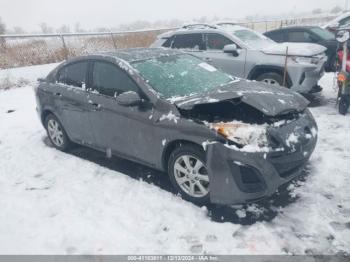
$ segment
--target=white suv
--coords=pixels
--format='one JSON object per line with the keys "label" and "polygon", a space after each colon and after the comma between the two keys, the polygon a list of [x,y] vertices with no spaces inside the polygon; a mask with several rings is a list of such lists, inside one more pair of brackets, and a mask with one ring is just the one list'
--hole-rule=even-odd
{"label": "white suv", "polygon": [[[321,89],[318,85],[318,81],[324,73],[324,66],[327,60],[325,53],[326,48],[317,44],[295,43],[277,43],[263,35],[250,29],[230,23],[220,23],[215,25],[199,24],[185,26],[178,30],[169,32],[159,35],[157,39],[150,47],[160,47],[182,49],[235,76],[252,80],[262,81],[270,84],[283,85],[295,91],[302,93],[308,93],[320,91]],[[288,46],[288,57],[286,62],[286,52]],[[285,66],[287,63],[287,69],[285,75]]]}

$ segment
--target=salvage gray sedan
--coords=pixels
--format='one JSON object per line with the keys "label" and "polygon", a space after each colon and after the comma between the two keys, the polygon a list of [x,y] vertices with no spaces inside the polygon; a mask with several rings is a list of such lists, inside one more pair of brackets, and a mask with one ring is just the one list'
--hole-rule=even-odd
{"label": "salvage gray sedan", "polygon": [[75,143],[106,152],[107,156],[117,155],[149,166],[167,172],[173,185],[183,198],[201,204],[210,202],[221,204],[235,204],[254,201],[272,194],[282,185],[299,175],[310,157],[315,147],[317,138],[317,127],[313,117],[307,108],[308,102],[300,95],[285,88],[235,78],[191,55],[174,50],[154,49],[130,49],[116,52],[84,56],[70,60],[60,65],[44,79],[40,83],[36,90],[37,108],[41,120],[54,147],[65,152]]}

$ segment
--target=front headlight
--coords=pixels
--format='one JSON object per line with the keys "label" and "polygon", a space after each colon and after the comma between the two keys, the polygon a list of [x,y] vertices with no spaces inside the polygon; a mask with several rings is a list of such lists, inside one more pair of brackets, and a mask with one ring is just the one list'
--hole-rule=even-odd
{"label": "front headlight", "polygon": [[292,59],[292,60],[297,63],[302,64],[312,64],[316,65],[320,62],[320,58],[316,57],[304,57],[294,56],[290,58]]}
{"label": "front headlight", "polygon": [[248,124],[237,121],[226,123],[223,122],[211,124],[211,128],[216,130],[216,131],[227,139],[236,143],[243,146],[249,145],[261,147],[267,146],[266,125]]}

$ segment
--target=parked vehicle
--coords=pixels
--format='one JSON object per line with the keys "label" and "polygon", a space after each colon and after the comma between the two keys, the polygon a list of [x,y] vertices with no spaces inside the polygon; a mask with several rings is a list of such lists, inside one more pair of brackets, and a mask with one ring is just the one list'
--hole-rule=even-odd
{"label": "parked vehicle", "polygon": [[349,31],[350,31],[350,27],[342,30],[338,32],[337,36],[337,40],[343,47],[343,49],[339,51],[338,56],[339,54],[339,60],[341,64],[339,68],[338,78],[338,88],[339,88],[337,100],[338,100],[338,108],[340,114],[346,115],[350,105],[350,70],[349,52],[347,47],[350,36]]}
{"label": "parked vehicle", "polygon": [[340,28],[346,26],[350,24],[350,11],[348,11],[341,14],[323,26],[323,28],[335,34],[339,29]]}
{"label": "parked vehicle", "polygon": [[256,200],[274,193],[279,186],[298,176],[314,150],[317,139],[317,126],[313,117],[307,108],[308,102],[304,97],[285,88],[235,78],[193,56],[176,50],[158,49],[130,49],[116,52],[84,56],[72,59],[60,65],[45,78],[40,83],[36,90],[37,110],[40,118],[54,147],[63,151],[68,150],[73,142],[106,152],[108,156],[117,155],[169,173],[171,182],[176,189],[185,199],[201,204],[209,202],[223,204],[233,204]]}
{"label": "parked vehicle", "polygon": [[292,27],[287,27],[274,30],[264,33],[264,35],[279,43],[289,42],[308,43],[313,43],[321,45],[327,48],[326,54],[328,59],[324,69],[328,72],[336,72],[336,63],[338,44],[336,40],[334,35],[328,31],[320,27],[316,26],[294,26]]}
{"label": "parked vehicle", "polygon": [[[339,71],[340,68],[341,70],[343,63],[344,59],[342,58],[344,58],[344,54],[342,49],[340,50],[338,50],[337,54],[338,58],[337,65],[338,73]],[[349,71],[350,73],[350,56],[349,52],[347,52],[346,67],[346,71]]]}
{"label": "parked vehicle", "polygon": [[[321,89],[318,85],[318,81],[324,72],[324,65],[327,59],[325,52],[326,48],[322,46],[314,44],[295,43],[281,44],[277,43],[263,35],[250,29],[233,24],[227,23],[221,23],[214,25],[189,25],[179,30],[165,33],[159,36],[152,47],[163,47],[177,49],[182,49],[193,54],[207,62],[235,76],[252,80],[262,81],[266,83],[277,85],[286,86],[292,90],[302,93],[307,93],[320,91]],[[287,73],[285,78],[286,50],[288,45]]]}

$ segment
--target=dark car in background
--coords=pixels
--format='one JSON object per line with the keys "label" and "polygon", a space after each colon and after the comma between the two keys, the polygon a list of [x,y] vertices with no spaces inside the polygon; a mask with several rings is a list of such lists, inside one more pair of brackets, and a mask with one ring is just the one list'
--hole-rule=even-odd
{"label": "dark car in background", "polygon": [[334,34],[320,27],[316,26],[295,26],[291,27],[287,27],[274,30],[264,33],[264,35],[279,43],[289,42],[306,43],[313,43],[321,45],[327,48],[326,55],[329,57],[325,66],[325,70],[329,72],[334,72],[336,69],[336,55],[338,47],[338,43],[335,38]]}
{"label": "dark car in background", "polygon": [[326,24],[321,27],[333,33],[334,34],[341,28],[350,25],[350,12],[348,11],[347,11],[337,16]]}
{"label": "dark car in background", "polygon": [[84,145],[105,152],[107,156],[116,155],[167,172],[174,187],[185,199],[201,204],[209,202],[224,204],[236,204],[259,199],[272,194],[282,185],[299,175],[313,152],[317,139],[317,127],[313,117],[307,107],[308,101],[299,94],[288,89],[259,82],[237,79],[210,65],[195,56],[174,50],[156,49],[130,49],[117,52],[83,56],[69,60],[60,65],[41,81],[36,89],[37,111],[50,140],[55,148],[66,152],[73,143]]}

